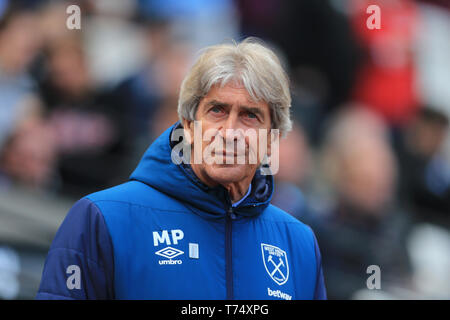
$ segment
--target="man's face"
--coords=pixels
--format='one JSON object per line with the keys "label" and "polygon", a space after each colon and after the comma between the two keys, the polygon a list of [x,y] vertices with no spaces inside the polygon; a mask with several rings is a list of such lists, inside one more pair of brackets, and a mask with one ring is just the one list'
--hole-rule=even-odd
{"label": "man's face", "polygon": [[[252,178],[262,159],[257,149],[261,147],[259,142],[264,143],[265,150],[270,151],[270,136],[271,120],[269,107],[267,103],[253,101],[245,88],[241,84],[231,83],[222,87],[218,86],[213,86],[206,96],[200,102],[196,114],[196,121],[201,121],[202,134],[211,133],[207,139],[202,139],[201,143],[194,144],[192,159],[197,151],[201,156],[201,163],[193,164],[194,168],[200,179],[210,185],[235,183]],[[183,124],[193,140],[194,136],[194,122],[185,120]],[[207,162],[209,156],[205,156],[205,151],[209,145],[212,152],[206,152],[216,159],[222,160],[222,164]],[[244,133],[254,131],[257,142]],[[227,151],[227,141],[232,143],[231,152]],[[218,143],[217,139],[221,139],[223,148],[217,148]],[[265,135],[266,142],[261,140],[260,132]],[[238,161],[240,155],[242,160],[245,154],[245,163]],[[252,161],[250,155],[255,156],[257,161]],[[202,149],[198,150],[199,145]]]}

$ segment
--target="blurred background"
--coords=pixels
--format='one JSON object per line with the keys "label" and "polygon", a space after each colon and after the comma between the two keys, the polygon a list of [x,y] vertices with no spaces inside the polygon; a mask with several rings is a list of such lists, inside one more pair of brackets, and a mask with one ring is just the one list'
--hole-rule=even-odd
{"label": "blurred background", "polygon": [[[314,229],[322,252],[325,280],[330,299],[450,299],[450,48],[450,0],[214,0],[88,0],[82,1],[0,0],[0,299],[33,299],[38,287],[46,255],[57,229],[73,203],[84,195],[126,181],[147,147],[158,135],[177,120],[176,109],[180,83],[199,50],[205,46],[252,36],[261,38],[278,53],[290,75],[293,100],[294,129],[280,145],[280,165],[273,202]],[[66,7],[75,3],[81,8],[81,30],[68,30]],[[368,30],[366,7],[375,3],[381,8],[381,30]],[[367,290],[367,270],[371,264],[381,268],[381,290]]]}

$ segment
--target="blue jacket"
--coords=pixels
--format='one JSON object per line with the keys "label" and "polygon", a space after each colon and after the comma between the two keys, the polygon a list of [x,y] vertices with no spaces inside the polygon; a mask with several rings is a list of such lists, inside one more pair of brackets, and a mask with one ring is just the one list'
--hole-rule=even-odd
{"label": "blue jacket", "polygon": [[310,228],[280,209],[270,204],[274,186],[272,176],[261,175],[258,171],[253,178],[249,195],[236,207],[232,206],[226,189],[222,187],[209,188],[196,178],[189,165],[177,165],[171,161],[171,151],[174,145],[170,139],[171,133],[178,123],[161,135],[148,149],[128,182],[84,197],[72,207],[56,234],[46,260],[37,299],[254,299],[258,300],[275,299],[325,299],[326,295],[321,264],[321,257],[315,236]]}

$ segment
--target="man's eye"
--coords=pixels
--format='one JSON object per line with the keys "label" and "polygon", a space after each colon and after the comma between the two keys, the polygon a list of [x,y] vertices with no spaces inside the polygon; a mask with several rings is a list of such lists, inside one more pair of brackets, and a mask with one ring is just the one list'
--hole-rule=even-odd
{"label": "man's eye", "polygon": [[224,111],[222,107],[218,106],[214,106],[209,110],[212,112],[217,115],[219,115],[223,113]]}
{"label": "man's eye", "polygon": [[249,112],[248,111],[247,116],[252,119],[257,119],[257,118],[256,114],[252,113],[253,112]]}

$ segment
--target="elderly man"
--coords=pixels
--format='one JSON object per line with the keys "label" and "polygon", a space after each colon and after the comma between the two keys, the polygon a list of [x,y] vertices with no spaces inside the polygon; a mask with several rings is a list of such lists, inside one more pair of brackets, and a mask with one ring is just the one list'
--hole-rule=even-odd
{"label": "elderly man", "polygon": [[[278,154],[271,152],[272,132],[278,130],[283,137],[291,128],[289,109],[291,101],[287,77],[274,53],[256,41],[249,39],[239,43],[217,45],[205,49],[182,83],[178,108],[180,121],[166,131],[150,146],[127,183],[83,197],[72,207],[56,235],[47,257],[37,298],[42,299],[273,299],[326,299],[319,249],[314,234],[311,229],[270,203],[274,187],[272,175],[263,170],[263,160],[269,158],[273,161]],[[257,132],[257,144],[245,133],[252,131]],[[208,133],[210,138],[199,136],[199,132]],[[238,161],[243,154],[245,161]]]}

